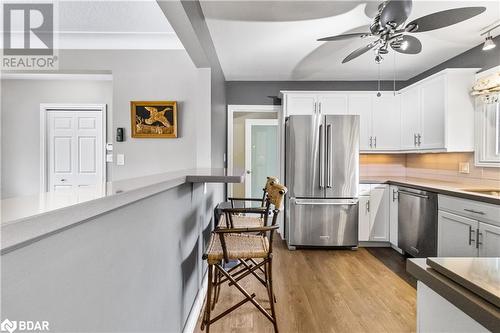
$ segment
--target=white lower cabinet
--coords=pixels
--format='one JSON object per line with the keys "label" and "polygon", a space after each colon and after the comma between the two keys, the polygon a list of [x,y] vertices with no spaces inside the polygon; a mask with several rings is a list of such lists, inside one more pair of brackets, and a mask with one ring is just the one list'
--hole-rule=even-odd
{"label": "white lower cabinet", "polygon": [[[370,191],[367,196],[366,190],[364,193],[359,199],[359,222],[358,231],[359,241],[389,241],[389,186],[384,184],[372,184],[370,187]],[[364,184],[362,185],[365,187],[368,185]]]}
{"label": "white lower cabinet", "polygon": [[438,225],[438,256],[443,257],[500,257],[500,206],[476,201],[440,195],[439,200]]}
{"label": "white lower cabinet", "polygon": [[472,257],[477,256],[477,252],[475,235],[478,222],[474,220],[454,214],[440,210],[438,214],[438,257]]}
{"label": "white lower cabinet", "polygon": [[479,251],[478,253],[479,257],[500,257],[500,227],[485,223],[479,221],[478,235],[479,239],[477,240],[479,243],[478,249]]}
{"label": "white lower cabinet", "polygon": [[398,187],[390,184],[389,189],[389,240],[392,246],[397,248],[398,244]]}
{"label": "white lower cabinet", "polygon": [[369,241],[370,233],[370,215],[369,206],[370,196],[359,196],[359,205],[358,240],[361,241]]}

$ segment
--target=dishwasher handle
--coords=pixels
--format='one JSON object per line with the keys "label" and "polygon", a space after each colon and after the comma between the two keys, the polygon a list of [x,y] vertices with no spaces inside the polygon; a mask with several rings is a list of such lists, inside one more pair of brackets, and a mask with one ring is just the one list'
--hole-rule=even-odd
{"label": "dishwasher handle", "polygon": [[429,196],[427,195],[417,193],[403,190],[399,189],[398,192],[400,194],[406,195],[413,196],[426,199],[429,199]]}

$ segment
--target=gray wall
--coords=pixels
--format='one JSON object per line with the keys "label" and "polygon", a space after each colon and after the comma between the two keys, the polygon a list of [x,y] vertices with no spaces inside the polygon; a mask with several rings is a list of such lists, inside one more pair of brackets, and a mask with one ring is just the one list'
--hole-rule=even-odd
{"label": "gray wall", "polygon": [[493,67],[500,65],[500,35],[494,38],[494,40],[498,47],[488,51],[483,51],[482,48],[484,44],[482,43],[477,46],[446,61],[412,78],[405,82],[404,86],[407,86],[425,78],[442,70],[448,68],[481,68],[480,71],[484,71]]}
{"label": "gray wall", "polygon": [[[376,81],[227,81],[226,86],[227,104],[230,105],[234,104],[238,105],[262,105],[273,104],[273,99],[267,96],[279,96],[281,90],[320,90],[356,91],[360,90],[364,91],[377,90],[378,84]],[[393,82],[384,81],[381,84],[381,90],[393,90]],[[396,82],[396,88],[402,83]]]}
{"label": "gray wall", "polygon": [[201,258],[212,229],[213,196],[212,185],[208,184],[208,194],[203,195],[203,184],[185,184],[115,210],[16,250],[2,255],[2,317],[14,320],[49,320],[51,332],[181,332],[199,289],[206,266]]}
{"label": "gray wall", "polygon": [[[254,105],[258,105],[273,104],[273,100],[266,96],[279,96],[280,90],[336,90],[340,91],[377,90],[377,81],[227,81],[226,86],[227,104]],[[446,68],[481,68],[485,70],[500,65],[500,46],[488,52],[482,51],[483,43],[434,67],[406,81],[396,81],[396,89],[400,89]],[[393,90],[393,82],[389,81],[381,82],[381,90]],[[497,45],[500,45],[500,36],[494,38]]]}
{"label": "gray wall", "polygon": [[[1,191],[1,198],[27,195],[39,192],[40,176],[40,103],[105,103],[111,108],[112,100],[112,81],[43,80],[2,80],[1,95],[1,116],[2,120],[1,137],[2,169],[1,178],[2,182]],[[112,125],[112,112],[109,112],[107,121],[108,125],[108,140],[112,137],[111,133]],[[108,169],[108,179],[111,175]]]}

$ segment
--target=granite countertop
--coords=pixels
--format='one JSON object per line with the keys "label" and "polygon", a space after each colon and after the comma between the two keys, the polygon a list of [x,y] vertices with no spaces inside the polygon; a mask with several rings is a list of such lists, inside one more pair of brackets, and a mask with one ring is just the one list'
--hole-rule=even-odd
{"label": "granite countertop", "polygon": [[1,249],[2,253],[24,242],[35,239],[45,234],[53,232],[127,204],[186,183],[240,183],[244,181],[245,174],[243,170],[237,170],[229,173],[226,169],[191,169],[158,174],[104,183],[97,186],[66,191],[42,193],[30,196],[12,198],[1,200],[1,230],[2,236]]}
{"label": "granite countertop", "polygon": [[500,298],[499,287],[500,258],[416,258],[407,260],[407,271],[420,281],[426,285],[489,330],[496,333],[500,327],[500,308],[496,304]]}
{"label": "granite countertop", "polygon": [[472,189],[476,190],[481,188],[457,182],[451,182],[420,178],[400,177],[360,177],[360,183],[369,184],[388,184],[411,187],[438,193],[457,197],[479,201],[492,204],[500,205],[500,197],[498,196],[484,194],[467,191],[467,189]]}

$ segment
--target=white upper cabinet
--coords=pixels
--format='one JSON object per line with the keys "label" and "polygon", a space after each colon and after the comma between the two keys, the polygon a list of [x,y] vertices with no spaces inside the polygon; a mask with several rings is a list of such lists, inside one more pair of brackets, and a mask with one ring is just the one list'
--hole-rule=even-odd
{"label": "white upper cabinet", "polygon": [[446,69],[395,93],[391,92],[382,92],[382,97],[376,97],[377,93],[373,91],[345,92],[339,91],[283,91],[283,115],[332,115],[351,114],[360,116],[360,152],[394,152],[417,151],[444,152],[465,152],[474,151],[474,102],[469,93],[474,81],[474,74],[478,69]]}
{"label": "white upper cabinet", "polygon": [[400,96],[398,95],[394,96],[394,92],[385,92],[379,97],[376,96],[372,97],[373,106],[372,117],[372,146],[374,150],[388,151],[391,150],[400,150]]}
{"label": "white upper cabinet", "polygon": [[446,77],[443,75],[423,83],[420,88],[421,114],[420,122],[421,126],[419,141],[419,149],[436,149],[445,148],[445,110],[446,104],[445,91]]}
{"label": "white upper cabinet", "polygon": [[311,115],[317,112],[316,99],[317,99],[316,94],[299,93],[295,94],[286,94],[284,99],[286,108],[286,116],[295,115]]}
{"label": "white upper cabinet", "polygon": [[470,93],[473,82],[474,74],[477,69],[447,69],[404,89],[401,94],[401,150],[420,150],[452,152],[474,151],[474,105]]}
{"label": "white upper cabinet", "polygon": [[[350,94],[348,99],[349,109],[349,113],[355,115],[360,115],[360,150],[365,151],[370,150],[370,139],[372,135],[372,98],[371,94],[363,93],[357,94]],[[372,140],[372,147],[373,145],[373,138]]]}
{"label": "white upper cabinet", "polygon": [[326,94],[318,96],[318,108],[320,113],[326,115],[343,115],[348,114],[348,96],[345,94]]}
{"label": "white upper cabinet", "polygon": [[401,150],[409,150],[418,149],[418,140],[417,136],[420,130],[420,89],[410,89],[405,91],[401,95]]}

